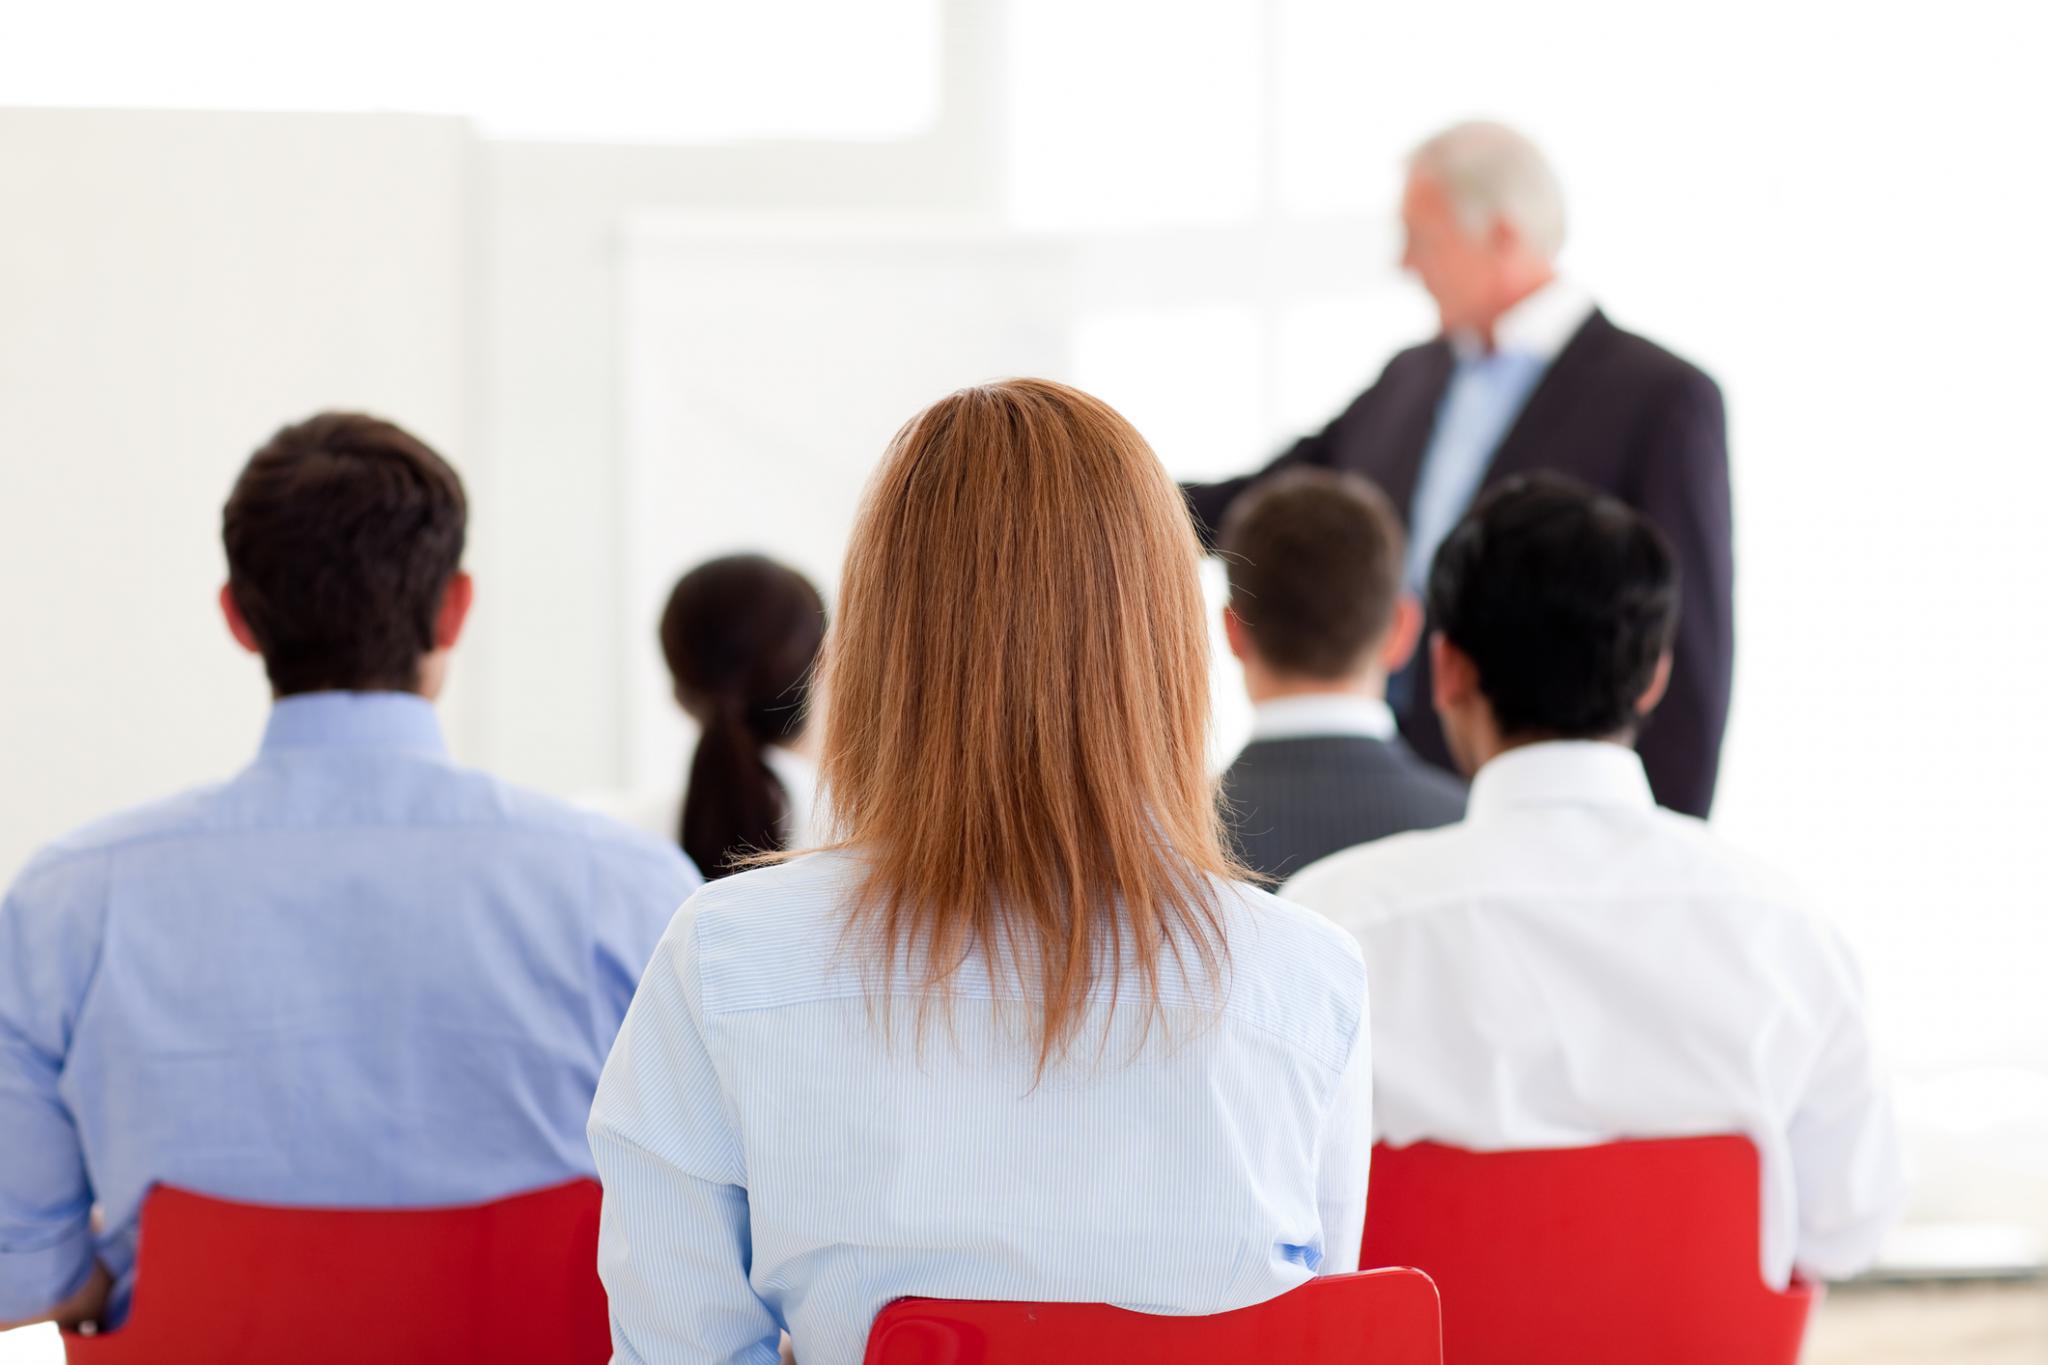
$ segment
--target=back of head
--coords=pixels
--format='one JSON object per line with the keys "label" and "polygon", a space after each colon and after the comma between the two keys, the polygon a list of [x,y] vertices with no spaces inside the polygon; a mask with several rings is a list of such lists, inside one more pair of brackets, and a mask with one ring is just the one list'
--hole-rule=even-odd
{"label": "back of head", "polygon": [[1181,496],[1139,434],[1099,399],[1046,380],[1014,380],[955,392],[912,419],[894,438],[857,517],[824,670],[830,697],[822,770],[843,841],[860,852],[867,873],[852,925],[887,944],[892,974],[904,960],[922,964],[924,987],[942,992],[955,969],[975,950],[1041,1002],[1040,1065],[1062,1052],[1080,1028],[1099,977],[1135,967],[1154,1004],[1162,956],[1185,970],[1218,968],[1224,945],[1213,877],[1231,874],[1207,766],[1207,645],[1197,573],[1199,552]]}
{"label": "back of head", "polygon": [[1352,676],[1368,663],[1392,625],[1401,579],[1405,538],[1397,515],[1380,489],[1355,474],[1305,468],[1279,474],[1237,499],[1225,520],[1218,539],[1228,570],[1231,611],[1242,621],[1261,660],[1274,672],[1305,679],[1338,680]]}
{"label": "back of head", "polygon": [[322,690],[417,690],[421,659],[435,648],[435,620],[445,591],[459,567],[466,531],[466,502],[460,478],[431,448],[391,422],[355,413],[329,412],[282,429],[248,460],[223,510],[223,532],[232,598],[261,649],[273,688],[279,696]]}
{"label": "back of head", "polygon": [[1452,126],[1426,140],[1410,155],[1410,175],[1424,176],[1441,186],[1457,210],[1463,229],[1472,236],[1483,236],[1498,221],[1511,223],[1531,250],[1547,260],[1554,260],[1565,242],[1566,216],[1562,188],[1548,160],[1530,139],[1501,123],[1473,121]]}
{"label": "back of head", "polygon": [[825,607],[818,590],[800,573],[761,555],[719,557],[692,570],[676,583],[660,621],[660,641],[680,702],[701,724],[677,838],[707,879],[732,872],[735,857],[784,848],[787,799],[764,762],[763,746],[795,740],[804,727],[811,672],[825,632]]}
{"label": "back of head", "polygon": [[1559,475],[1512,478],[1481,499],[1439,548],[1428,587],[1429,614],[1448,642],[1471,659],[1500,733],[1505,739],[1604,738],[1632,733],[1677,623],[1679,588],[1675,556],[1662,532],[1626,504]]}

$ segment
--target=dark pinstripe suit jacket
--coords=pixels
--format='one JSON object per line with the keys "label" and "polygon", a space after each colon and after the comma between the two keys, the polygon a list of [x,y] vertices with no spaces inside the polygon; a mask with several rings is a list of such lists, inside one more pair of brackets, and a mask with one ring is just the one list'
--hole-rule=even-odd
{"label": "dark pinstripe suit jacket", "polygon": [[1253,870],[1283,879],[1328,854],[1394,833],[1451,824],[1464,817],[1465,785],[1419,758],[1404,743],[1353,735],[1276,738],[1251,742],[1223,774],[1223,799],[1240,858]]}

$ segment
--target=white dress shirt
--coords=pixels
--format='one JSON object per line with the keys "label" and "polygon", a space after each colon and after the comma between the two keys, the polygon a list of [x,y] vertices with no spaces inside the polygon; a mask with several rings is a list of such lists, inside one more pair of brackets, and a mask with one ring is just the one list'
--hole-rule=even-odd
{"label": "white dress shirt", "polygon": [[1295,695],[1270,699],[1256,704],[1253,711],[1251,741],[1323,737],[1365,737],[1389,742],[1397,735],[1397,721],[1390,707],[1381,699],[1356,693],[1327,692]]}
{"label": "white dress shirt", "polygon": [[[1356,1268],[1372,1133],[1365,979],[1356,944],[1318,916],[1248,887],[1219,883],[1231,975],[1222,994],[1161,964],[1159,1015],[1146,1025],[1135,968],[1098,984],[1075,1054],[1038,1076],[1033,1004],[971,956],[953,981],[951,1009],[917,995],[918,967],[905,966],[886,1009],[870,1000],[874,961],[844,936],[858,859],[826,852],[715,881],[683,907],[647,971],[602,1078],[589,1129],[605,1192],[599,1263],[610,1297],[617,1362],[774,1362],[778,1329],[787,1329],[803,1365],[858,1365],[874,1314],[896,1296],[1110,1302],[1155,1313],[1208,1314],[1267,1300],[1319,1274]],[[934,1007],[921,1041],[912,1031],[925,1003]]]}
{"label": "white dress shirt", "polygon": [[1397,836],[1318,861],[1286,883],[1285,896],[1326,914],[1359,937],[1372,981],[1376,1134],[1395,1145],[1430,1139],[1476,1150],[1557,1147],[1619,1139],[1740,1132],[1758,1144],[1764,1165],[1762,1267],[1767,1282],[1782,1287],[1794,1266],[1814,1277],[1842,1277],[1869,1265],[1905,1194],[1893,1114],[1869,1044],[1857,971],[1843,942],[1772,875],[1729,849],[1702,822],[1655,807],[1639,758],[1619,744],[1556,741],[1514,749],[1485,764],[1472,786],[1464,824]]}

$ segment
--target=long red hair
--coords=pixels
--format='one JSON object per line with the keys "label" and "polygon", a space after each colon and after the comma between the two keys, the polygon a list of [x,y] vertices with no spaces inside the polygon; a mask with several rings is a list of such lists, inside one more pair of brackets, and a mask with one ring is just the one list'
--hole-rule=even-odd
{"label": "long red hair", "polygon": [[1163,962],[1214,983],[1226,957],[1217,879],[1234,877],[1208,767],[1208,645],[1198,578],[1199,550],[1182,496],[1142,437],[1107,404],[1063,384],[1023,378],[959,391],[930,406],[896,434],[864,498],[845,563],[839,613],[825,646],[822,778],[840,846],[859,852],[865,870],[848,933],[884,949],[891,976],[914,963],[924,999],[947,999],[950,978],[974,952],[1042,1007],[1038,1031],[1040,1070],[1074,1041],[1099,980],[1115,983],[1134,965],[1150,1011],[1157,1003]]}

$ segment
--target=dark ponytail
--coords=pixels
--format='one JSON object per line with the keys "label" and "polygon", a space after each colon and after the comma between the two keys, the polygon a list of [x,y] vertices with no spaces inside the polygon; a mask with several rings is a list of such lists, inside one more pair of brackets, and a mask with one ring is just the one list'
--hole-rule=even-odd
{"label": "dark ponytail", "polygon": [[701,734],[689,768],[687,792],[678,828],[678,842],[708,880],[733,872],[734,859],[784,848],[789,799],[765,762],[764,746],[795,739],[802,732],[811,670],[824,634],[824,607],[817,590],[797,572],[756,554],[715,559],[691,571],[675,586],[663,615],[659,634],[680,703],[700,722]]}

